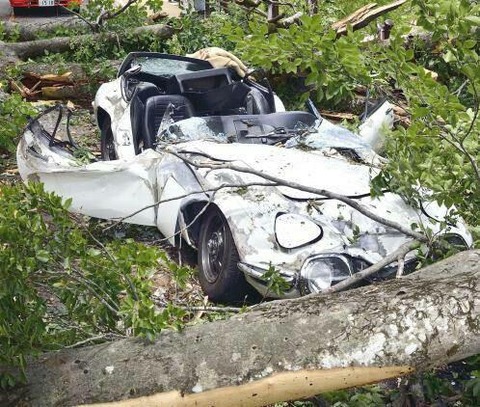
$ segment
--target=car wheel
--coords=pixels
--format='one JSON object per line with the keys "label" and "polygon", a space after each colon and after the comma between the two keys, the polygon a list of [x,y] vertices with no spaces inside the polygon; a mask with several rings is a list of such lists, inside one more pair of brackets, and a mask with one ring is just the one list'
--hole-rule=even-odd
{"label": "car wheel", "polygon": [[114,160],[119,159],[115,149],[115,145],[114,141],[113,132],[112,132],[110,119],[106,118],[102,123],[101,128],[101,153],[103,160],[109,161],[110,160]]}
{"label": "car wheel", "polygon": [[227,221],[221,212],[215,207],[211,207],[205,215],[200,232],[198,252],[199,278],[201,286],[205,293],[211,301],[225,303],[242,303],[246,302],[251,303],[259,300],[260,296],[247,282],[242,272],[238,269],[237,264],[239,260],[239,256],[232,237]]}

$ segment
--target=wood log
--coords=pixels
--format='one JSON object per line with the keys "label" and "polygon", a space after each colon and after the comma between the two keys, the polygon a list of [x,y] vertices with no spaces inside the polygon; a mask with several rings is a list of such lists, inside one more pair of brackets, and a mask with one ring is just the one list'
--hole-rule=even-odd
{"label": "wood log", "polygon": [[0,394],[0,405],[18,403],[34,406],[116,402],[115,406],[221,406],[228,405],[259,406],[284,400],[308,397],[326,391],[366,384],[455,361],[480,353],[480,250],[464,252],[405,277],[379,284],[335,294],[319,295],[296,299],[270,302],[226,320],[187,327],[181,332],[163,331],[152,344],[138,339],[130,339],[78,349],[71,349],[46,354],[30,362],[27,368],[28,384]]}
{"label": "wood log", "polygon": [[[89,34],[72,37],[59,37],[47,39],[15,43],[4,43],[0,50],[4,47],[17,57],[23,59],[38,57],[43,55],[46,50],[52,53],[59,53],[67,51],[73,48],[80,43],[90,41],[99,41],[118,42],[121,44],[123,41],[122,35],[115,33],[102,33],[98,34]],[[140,35],[146,33],[157,36],[161,39],[166,39],[171,37],[174,32],[173,28],[162,24],[152,25],[139,27],[129,32],[129,34]]]}
{"label": "wood log", "polygon": [[376,3],[369,4],[357,10],[345,18],[336,22],[330,27],[335,30],[338,36],[346,34],[349,25],[355,31],[368,25],[372,21],[382,15],[394,10],[404,4],[408,0],[398,0],[383,6],[376,7]]}
{"label": "wood log", "polygon": [[2,21],[3,29],[4,33],[7,38],[14,38],[17,42],[32,41],[38,38],[39,34],[54,34],[60,28],[88,28],[87,23],[76,17],[61,18],[55,21],[50,21],[47,23],[42,24],[29,22],[24,20],[21,23],[13,21]]}

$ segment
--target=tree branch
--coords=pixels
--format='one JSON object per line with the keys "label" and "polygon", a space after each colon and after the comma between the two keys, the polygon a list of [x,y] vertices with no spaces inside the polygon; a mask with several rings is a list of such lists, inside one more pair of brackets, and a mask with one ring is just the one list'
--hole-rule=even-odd
{"label": "tree branch", "polygon": [[377,7],[375,3],[372,3],[362,7],[343,19],[331,25],[331,28],[336,31],[338,36],[347,34],[348,26],[351,26],[352,30],[355,31],[368,25],[372,21],[382,15],[394,10],[404,4],[408,0],[398,0],[386,5]]}
{"label": "tree branch", "polygon": [[420,246],[419,242],[415,241],[409,241],[401,246],[396,250],[384,258],[382,260],[367,268],[354,274],[348,278],[322,291],[322,293],[329,293],[338,292],[350,287],[355,284],[359,282],[363,279],[372,275],[382,270],[382,269],[400,258],[404,258],[409,252],[416,249]]}
{"label": "tree branch", "polygon": [[354,199],[347,197],[343,195],[322,189],[315,188],[294,182],[287,182],[283,179],[260,172],[248,167],[236,165],[231,162],[224,162],[219,165],[218,163],[196,162],[186,157],[185,154],[197,155],[198,153],[194,151],[182,151],[176,152],[171,149],[165,151],[175,156],[190,165],[197,168],[224,169],[228,169],[244,173],[255,175],[279,185],[287,186],[292,188],[333,199],[343,202],[369,218],[383,225],[399,231],[404,234],[424,243],[429,243],[428,237],[423,234],[416,232],[397,223],[386,219],[379,216]]}

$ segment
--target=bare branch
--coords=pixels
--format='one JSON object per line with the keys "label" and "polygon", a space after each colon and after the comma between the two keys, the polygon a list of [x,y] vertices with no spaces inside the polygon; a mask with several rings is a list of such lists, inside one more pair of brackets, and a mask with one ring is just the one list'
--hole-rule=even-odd
{"label": "bare branch", "polygon": [[236,165],[231,162],[224,162],[223,164],[203,162],[199,163],[185,157],[185,154],[197,155],[196,151],[182,151],[176,152],[168,149],[168,152],[192,166],[197,168],[226,169],[255,175],[270,181],[279,185],[287,186],[292,188],[333,199],[343,202],[369,218],[383,225],[399,231],[404,234],[413,238],[421,242],[428,243],[429,241],[428,237],[421,233],[416,232],[402,225],[379,216],[363,205],[356,200],[343,195],[322,189],[315,188],[294,182],[287,182],[281,178],[260,172],[248,167]]}
{"label": "bare branch", "polygon": [[372,21],[381,16],[403,5],[408,0],[397,0],[387,5],[376,7],[375,2],[362,7],[343,19],[338,21],[331,26],[337,33],[337,35],[343,35],[347,33],[348,26],[351,26],[352,30],[357,30],[366,26]]}
{"label": "bare branch", "polygon": [[158,242],[167,241],[178,235],[180,235],[197,221],[206,211],[212,202],[217,191],[214,191],[211,196],[210,196],[208,201],[203,207],[196,215],[191,222],[190,222],[172,235],[158,240]]}
{"label": "bare branch", "polygon": [[292,25],[298,22],[303,15],[303,13],[302,12],[298,12],[293,15],[282,19],[277,22],[277,26],[284,28],[287,28]]}
{"label": "bare branch", "polygon": [[121,339],[126,338],[126,336],[117,334],[109,333],[108,334],[100,335],[88,338],[84,340],[75,343],[71,345],[65,346],[66,349],[70,349],[80,347],[84,345],[88,344],[92,342],[103,341],[111,341],[117,339]]}
{"label": "bare branch", "polygon": [[58,8],[59,6],[61,9],[66,11],[71,14],[75,16],[87,24],[93,32],[98,32],[99,25],[95,24],[84,18],[81,14],[74,11],[73,9],[69,8],[66,7],[60,4],[58,4]]}
{"label": "bare branch", "polygon": [[109,226],[104,229],[106,231],[116,226],[127,219],[128,219],[147,209],[153,208],[163,203],[165,203],[180,199],[183,199],[195,194],[215,192],[225,188],[239,188],[255,186],[275,186],[275,183],[263,183],[255,182],[257,183],[233,184],[223,184],[219,186],[214,188],[204,189],[189,192],[189,193],[166,199],[160,200],[150,205],[144,207],[124,217],[117,219],[115,223]]}
{"label": "bare branch", "polygon": [[350,277],[322,291],[322,293],[329,293],[341,291],[351,286],[365,278],[380,271],[385,267],[397,260],[399,257],[403,257],[411,251],[416,249],[420,246],[419,242],[415,241],[409,241],[401,246],[396,250],[384,258],[380,261],[369,267],[361,271],[354,274]]}
{"label": "bare branch", "polygon": [[131,5],[135,4],[139,0],[128,0],[121,8],[114,12],[106,11],[107,12],[102,12],[97,19],[97,23],[99,27],[103,26],[103,25],[107,20],[112,19],[116,17],[126,11]]}

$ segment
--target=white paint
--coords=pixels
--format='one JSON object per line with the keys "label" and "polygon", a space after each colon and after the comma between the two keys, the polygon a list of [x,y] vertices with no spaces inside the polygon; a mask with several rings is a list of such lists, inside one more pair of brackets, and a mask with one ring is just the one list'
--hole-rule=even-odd
{"label": "white paint", "polygon": [[195,393],[201,393],[203,390],[202,386],[198,383],[192,388],[192,392]]}
{"label": "white paint", "polygon": [[106,371],[104,372],[110,375],[112,374],[114,370],[114,366],[113,365],[111,366],[106,366],[104,370]]}
{"label": "white paint", "polygon": [[405,354],[409,356],[415,352],[418,348],[418,345],[414,343],[407,345],[404,352],[405,352]]}
{"label": "white paint", "polygon": [[232,361],[235,362],[236,362],[241,359],[241,354],[239,353],[233,353],[232,356]]}

